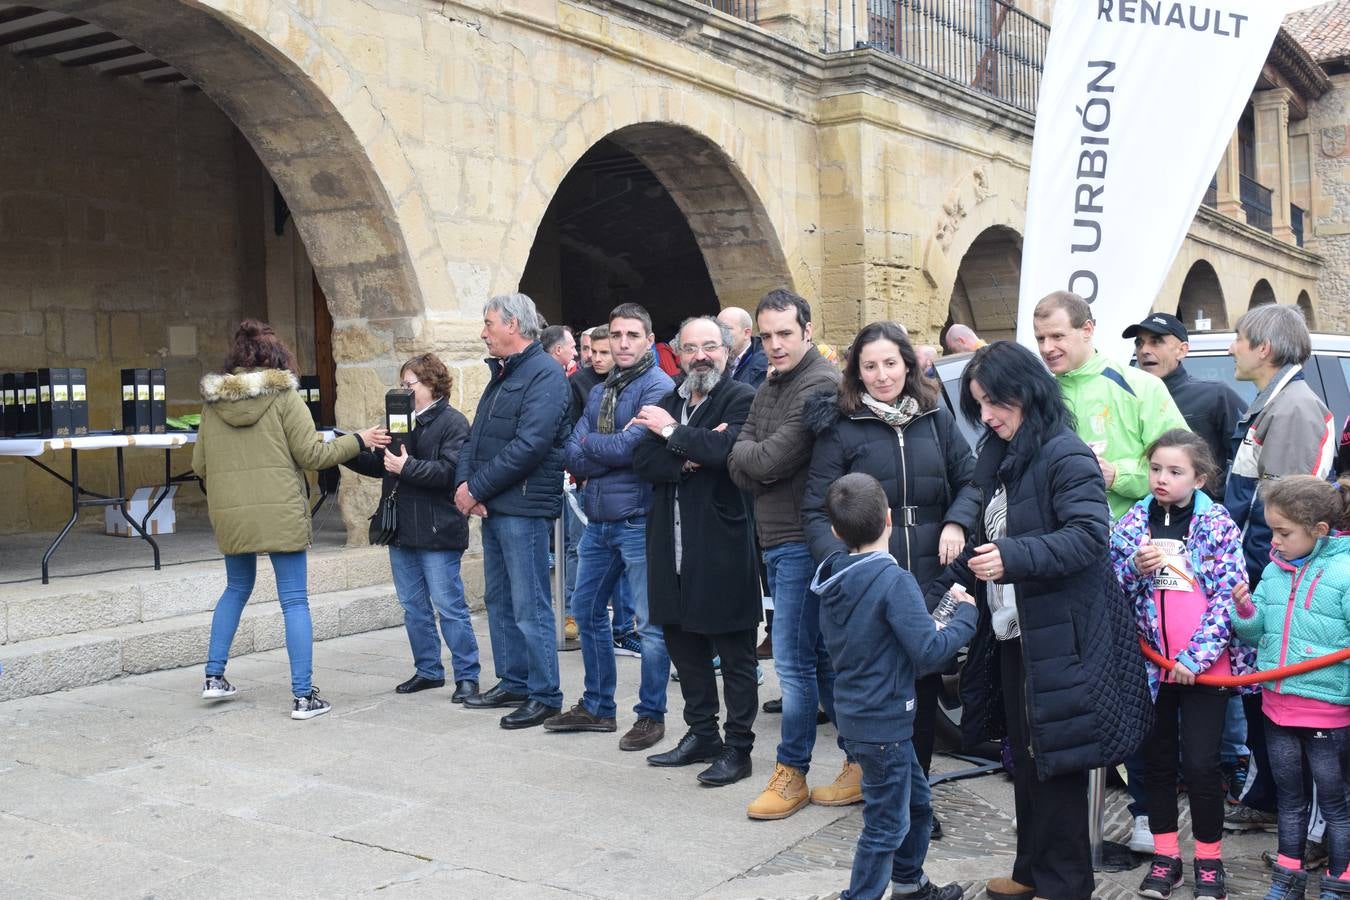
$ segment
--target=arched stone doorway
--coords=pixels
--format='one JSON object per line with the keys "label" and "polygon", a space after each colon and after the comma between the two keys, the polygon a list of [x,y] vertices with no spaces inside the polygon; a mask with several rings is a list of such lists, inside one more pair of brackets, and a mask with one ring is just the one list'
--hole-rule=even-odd
{"label": "arched stone doorway", "polygon": [[211,99],[239,129],[281,191],[306,247],[336,323],[339,363],[349,357],[370,358],[370,348],[342,336],[354,324],[393,336],[410,336],[424,306],[395,211],[364,149],[341,114],[307,74],[258,35],[233,25],[221,14],[187,0],[127,0],[93,3],[82,0],[42,0],[28,5],[78,18],[119,37],[172,66]]}
{"label": "arched stone doorway", "polygon": [[[1204,260],[1199,260],[1192,265],[1182,285],[1176,315],[1189,331],[1207,330],[1220,331],[1228,329],[1229,325],[1222,289],[1216,272],[1211,264]],[[1206,319],[1209,323],[1203,330],[1200,326]]]}
{"label": "arched stone doorway", "polygon": [[949,317],[942,331],[957,323],[968,325],[985,341],[1015,338],[1022,240],[1017,231],[1005,226],[994,226],[980,233],[962,258],[954,283],[949,305]]}
{"label": "arched stone doorway", "polygon": [[650,310],[658,338],[669,339],[681,320],[691,315],[712,314],[725,305],[737,305],[751,310],[765,291],[792,283],[781,246],[762,203],[734,162],[711,140],[687,128],[669,123],[644,123],[618,129],[592,146],[573,166],[559,186],[538,229],[519,286],[536,299],[546,318],[579,328],[604,322],[610,308],[625,299],[641,303]]}
{"label": "arched stone doorway", "polygon": [[1313,306],[1311,298],[1308,291],[1304,290],[1299,293],[1297,300],[1297,305],[1303,312],[1309,329],[1315,329],[1316,325]]}
{"label": "arched stone doorway", "polygon": [[[395,364],[395,339],[417,335],[423,303],[392,204],[352,128],[305,72],[254,32],[187,0],[125,0],[94,4],[72,0],[40,0],[33,6],[0,5],[0,60],[9,89],[1,99],[11,126],[0,149],[0,257],[23,262],[31,296],[40,299],[39,338],[7,361],[9,369],[71,364],[89,368],[92,418],[107,398],[100,380],[116,379],[119,364],[168,368],[170,404],[193,405],[201,371],[219,364],[234,325],[243,315],[270,319],[301,352],[303,371],[329,372],[326,420],[349,426],[375,418],[367,385],[386,381],[378,370]],[[8,481],[1,488],[31,515],[20,527],[46,527]],[[10,311],[16,278],[0,294],[0,309]],[[108,98],[121,113],[120,119],[99,107]],[[132,483],[148,482],[135,468],[129,473]],[[272,303],[278,295],[290,295],[290,306]]]}
{"label": "arched stone doorway", "polygon": [[1276,296],[1269,282],[1265,279],[1260,279],[1253,288],[1248,307],[1250,309],[1258,306],[1276,303]]}

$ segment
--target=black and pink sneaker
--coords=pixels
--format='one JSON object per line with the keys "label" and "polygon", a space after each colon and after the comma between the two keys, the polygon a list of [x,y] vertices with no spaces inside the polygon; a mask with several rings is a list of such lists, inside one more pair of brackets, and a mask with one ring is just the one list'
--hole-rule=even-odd
{"label": "black and pink sneaker", "polygon": [[1138,894],[1144,897],[1156,898],[1156,900],[1168,900],[1174,890],[1183,883],[1183,866],[1180,858],[1155,855],[1149,865],[1149,869],[1138,890]]}
{"label": "black and pink sneaker", "polygon": [[1226,896],[1225,871],[1221,860],[1215,859],[1194,859],[1193,864],[1193,897],[1198,898],[1210,898],[1210,900],[1225,900]]}

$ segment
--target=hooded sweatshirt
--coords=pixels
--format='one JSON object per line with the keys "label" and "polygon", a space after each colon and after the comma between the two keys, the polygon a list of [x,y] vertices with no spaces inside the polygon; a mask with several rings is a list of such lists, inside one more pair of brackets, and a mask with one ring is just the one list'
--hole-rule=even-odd
{"label": "hooded sweatshirt", "polygon": [[911,738],[916,705],[914,679],[943,667],[974,634],[977,618],[975,605],[961,603],[948,626],[939,630],[929,614],[914,577],[885,552],[849,555],[841,551],[830,555],[818,569],[810,589],[821,598],[821,631],[837,673],[834,688],[836,722],[840,735],[849,740],[877,743],[901,741]]}

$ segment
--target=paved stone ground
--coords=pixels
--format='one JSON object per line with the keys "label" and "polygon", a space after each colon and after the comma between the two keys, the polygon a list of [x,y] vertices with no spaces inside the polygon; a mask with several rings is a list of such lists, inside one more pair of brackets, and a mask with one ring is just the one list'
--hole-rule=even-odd
{"label": "paved stone ground", "polygon": [[[391,687],[410,674],[405,635],[395,629],[323,642],[316,649],[315,681],[334,704],[333,713],[306,723],[288,719],[288,671],[283,650],[233,659],[228,670],[241,696],[217,706],[198,700],[199,671],[175,669],[0,705],[0,898],[485,897],[832,898],[844,887],[860,819],[859,809],[810,807],[782,822],[750,822],[743,812],[771,770],[778,717],[761,716],[753,778],[722,790],[701,788],[690,770],[657,770],[617,748],[617,735],[558,735],[500,730],[493,712],[463,710],[439,690],[400,698]],[[999,775],[939,785],[936,804],[949,836],[932,848],[927,870],[938,881],[961,881],[977,897],[985,879],[1008,872],[1013,846],[1011,784]],[[1257,896],[1262,889],[1258,855],[1274,838],[1255,834],[1227,842],[1232,896]],[[620,657],[620,730],[631,724],[638,676],[637,661]],[[830,729],[823,727],[812,778],[831,778],[842,762]],[[1099,897],[1128,897],[1142,870],[1101,878]],[[562,655],[563,683],[570,703],[582,681],[580,654]],[[1123,798],[1113,794],[1111,837],[1123,837]],[[663,749],[684,731],[676,715]],[[771,667],[761,695],[776,696]],[[486,658],[485,620],[475,618]],[[943,771],[965,765],[940,757]]]}

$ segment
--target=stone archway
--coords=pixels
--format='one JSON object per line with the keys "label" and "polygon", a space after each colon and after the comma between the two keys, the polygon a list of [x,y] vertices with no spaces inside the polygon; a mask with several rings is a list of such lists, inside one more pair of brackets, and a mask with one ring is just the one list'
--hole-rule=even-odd
{"label": "stone archway", "polygon": [[335,321],[335,353],[339,362],[372,361],[393,349],[393,338],[414,336],[423,313],[423,300],[395,209],[358,137],[312,77],[258,34],[229,21],[225,15],[188,0],[38,0],[36,7],[77,17],[126,39],[182,72],[219,106],[249,142],[286,199],[293,221],[304,241]]}
{"label": "stone archway", "polygon": [[[590,293],[605,295],[611,285],[633,298],[646,298],[661,337],[687,315],[715,312],[719,306],[737,305],[752,310],[760,297],[771,288],[793,285],[785,254],[762,200],[736,162],[715,140],[691,128],[668,122],[646,122],[624,126],[604,136],[581,155],[558,186],[537,231],[521,279],[522,289],[540,292],[541,309],[551,309],[573,325],[590,324],[605,311],[588,296],[584,299],[594,308],[580,314],[564,294],[557,249],[589,270],[582,278],[613,279]],[[646,224],[660,225],[662,252],[639,253],[640,234],[624,233],[639,230]],[[672,282],[688,294],[687,302],[667,302]],[[617,219],[600,224],[605,206]]]}
{"label": "stone archway", "polygon": [[1253,289],[1249,302],[1248,308],[1250,309],[1263,305],[1272,304],[1277,302],[1274,290],[1268,281],[1264,278],[1257,281]]}
{"label": "stone archway", "polygon": [[[972,169],[955,184],[943,202],[941,211],[925,244],[921,262],[922,272],[934,295],[929,324],[935,329],[942,326],[944,319],[952,321],[951,300],[957,296],[958,275],[969,251],[987,235],[1016,235],[1018,268],[1020,274],[1021,231],[1025,228],[1024,200],[1027,189],[1027,174],[1025,170],[998,163],[987,163]],[[1013,297],[1013,322],[1006,336],[1013,337],[1015,330],[1017,283],[1012,284]]]}
{"label": "stone archway", "polygon": [[1208,319],[1210,324],[1206,330],[1222,331],[1228,329],[1229,325],[1223,293],[1217,273],[1211,264],[1204,260],[1197,260],[1191,267],[1181,287],[1176,314],[1188,330],[1198,330],[1197,321]]}
{"label": "stone archway", "polygon": [[[323,291],[313,302],[331,313],[331,337],[326,347],[336,372],[336,421],[348,426],[377,419],[383,394],[405,353],[422,339],[425,303],[416,263],[434,250],[423,233],[412,248],[400,222],[417,221],[410,208],[421,196],[405,188],[396,203],[391,194],[409,168],[391,128],[368,95],[318,33],[288,4],[255,4],[226,13],[191,0],[37,0],[31,6],[54,17],[69,17],[135,46],[185,76],[233,125],[284,198],[288,225],[300,238],[314,273],[303,285]],[[361,538],[372,486],[343,479],[340,507],[350,533]],[[210,306],[200,306],[201,319],[212,315]],[[340,112],[330,94],[343,104]]]}
{"label": "stone archway", "polygon": [[948,325],[958,323],[970,326],[985,340],[1010,339],[1015,338],[1022,243],[1021,235],[1012,228],[1000,225],[987,228],[976,236],[962,258],[955,277],[950,297]]}
{"label": "stone archway", "polygon": [[1297,300],[1298,307],[1303,311],[1308,328],[1312,331],[1316,326],[1313,304],[1309,293],[1305,290],[1299,292]]}

